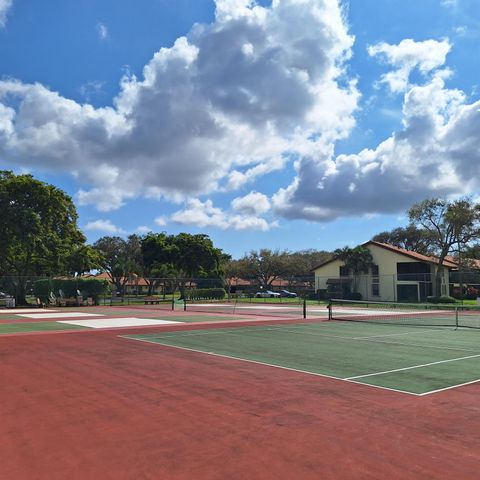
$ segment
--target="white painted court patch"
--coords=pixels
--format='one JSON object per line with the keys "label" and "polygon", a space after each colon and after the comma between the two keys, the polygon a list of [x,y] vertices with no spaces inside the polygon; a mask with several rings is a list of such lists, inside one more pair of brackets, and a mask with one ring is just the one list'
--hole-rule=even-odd
{"label": "white painted court patch", "polygon": [[52,313],[49,311],[45,313],[25,314],[17,314],[18,316],[23,317],[35,319],[41,318],[42,319],[64,318],[87,317],[97,317],[105,315],[88,313],[78,312]]}
{"label": "white painted court patch", "polygon": [[155,319],[144,319],[132,317],[127,317],[123,318],[110,318],[86,320],[59,321],[58,323],[68,324],[99,329],[102,328],[130,327],[131,326],[151,326],[160,325],[177,324],[182,322],[171,321]]}
{"label": "white painted court patch", "polygon": [[24,308],[16,308],[14,309],[0,309],[0,314],[12,314],[31,313],[35,313],[33,312],[44,314],[53,312],[57,312],[57,310],[49,310],[36,308],[32,309]]}

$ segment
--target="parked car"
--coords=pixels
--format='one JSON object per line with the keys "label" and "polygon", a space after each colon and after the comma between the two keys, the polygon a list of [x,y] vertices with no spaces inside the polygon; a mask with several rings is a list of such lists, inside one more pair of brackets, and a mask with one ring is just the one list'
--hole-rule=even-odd
{"label": "parked car", "polygon": [[280,292],[279,292],[281,297],[292,298],[296,298],[297,296],[297,294],[293,292],[291,292],[287,290],[280,290]]}
{"label": "parked car", "polygon": [[264,290],[266,291],[261,291],[256,293],[255,296],[257,298],[280,298],[280,293],[269,290]]}

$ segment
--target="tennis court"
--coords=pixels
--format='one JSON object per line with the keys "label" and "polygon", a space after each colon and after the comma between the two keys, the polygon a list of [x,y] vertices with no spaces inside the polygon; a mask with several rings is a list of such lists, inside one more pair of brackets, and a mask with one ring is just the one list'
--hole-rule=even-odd
{"label": "tennis court", "polygon": [[391,390],[418,395],[424,395],[478,381],[480,377],[480,339],[477,332],[460,329],[427,327],[423,326],[341,322],[327,322],[210,329],[202,331],[190,331],[127,335],[126,338],[199,352],[303,372],[308,374],[326,376],[349,382],[360,383]]}
{"label": "tennis court", "polygon": [[[326,305],[311,305],[304,320],[300,312],[275,316],[226,312],[197,312],[193,309],[168,311],[150,306],[100,307],[61,309],[65,317],[57,317],[58,311],[26,312],[6,312],[0,342],[3,382],[0,446],[5,455],[0,468],[0,478],[36,478],[37,470],[49,471],[49,478],[65,478],[82,471],[76,478],[167,478],[171,479],[276,478],[317,479],[320,471],[327,478],[446,478],[478,479],[478,434],[476,401],[480,387],[480,331],[458,327],[443,310],[401,312],[376,306],[348,305],[333,309],[333,315],[346,318],[329,321]],[[423,325],[435,316],[445,319],[444,326]],[[91,313],[80,316],[68,313]]]}

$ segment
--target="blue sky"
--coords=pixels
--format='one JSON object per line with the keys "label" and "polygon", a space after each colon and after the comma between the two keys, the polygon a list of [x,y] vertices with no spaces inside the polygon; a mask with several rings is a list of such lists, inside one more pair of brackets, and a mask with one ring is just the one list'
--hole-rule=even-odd
{"label": "blue sky", "polygon": [[380,231],[406,224],[405,211],[414,202],[431,196],[478,196],[480,152],[480,58],[478,51],[480,16],[476,0],[367,0],[344,2],[333,0],[283,0],[254,2],[247,0],[100,0],[0,0],[0,168],[31,173],[66,190],[74,199],[80,215],[80,225],[91,242],[104,235],[124,235],[154,231],[208,233],[217,245],[237,258],[250,249],[330,249],[361,243]]}

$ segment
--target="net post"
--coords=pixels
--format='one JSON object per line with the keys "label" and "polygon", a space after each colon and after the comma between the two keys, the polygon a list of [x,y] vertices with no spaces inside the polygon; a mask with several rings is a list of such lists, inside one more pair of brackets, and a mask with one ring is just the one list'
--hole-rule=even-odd
{"label": "net post", "polygon": [[455,330],[458,330],[459,326],[459,316],[458,312],[459,308],[457,307],[455,307]]}
{"label": "net post", "polygon": [[303,318],[306,319],[307,317],[307,310],[306,305],[307,305],[306,301],[306,297],[304,297],[303,302]]}
{"label": "net post", "polygon": [[183,303],[183,310],[186,311],[187,309],[187,304],[186,299],[184,296]]}
{"label": "net post", "polygon": [[328,305],[327,304],[328,314],[328,319],[330,322],[333,318],[332,317],[332,302],[330,298]]}
{"label": "net post", "polygon": [[174,296],[172,296],[172,299],[171,308],[173,312],[175,308],[175,300]]}

